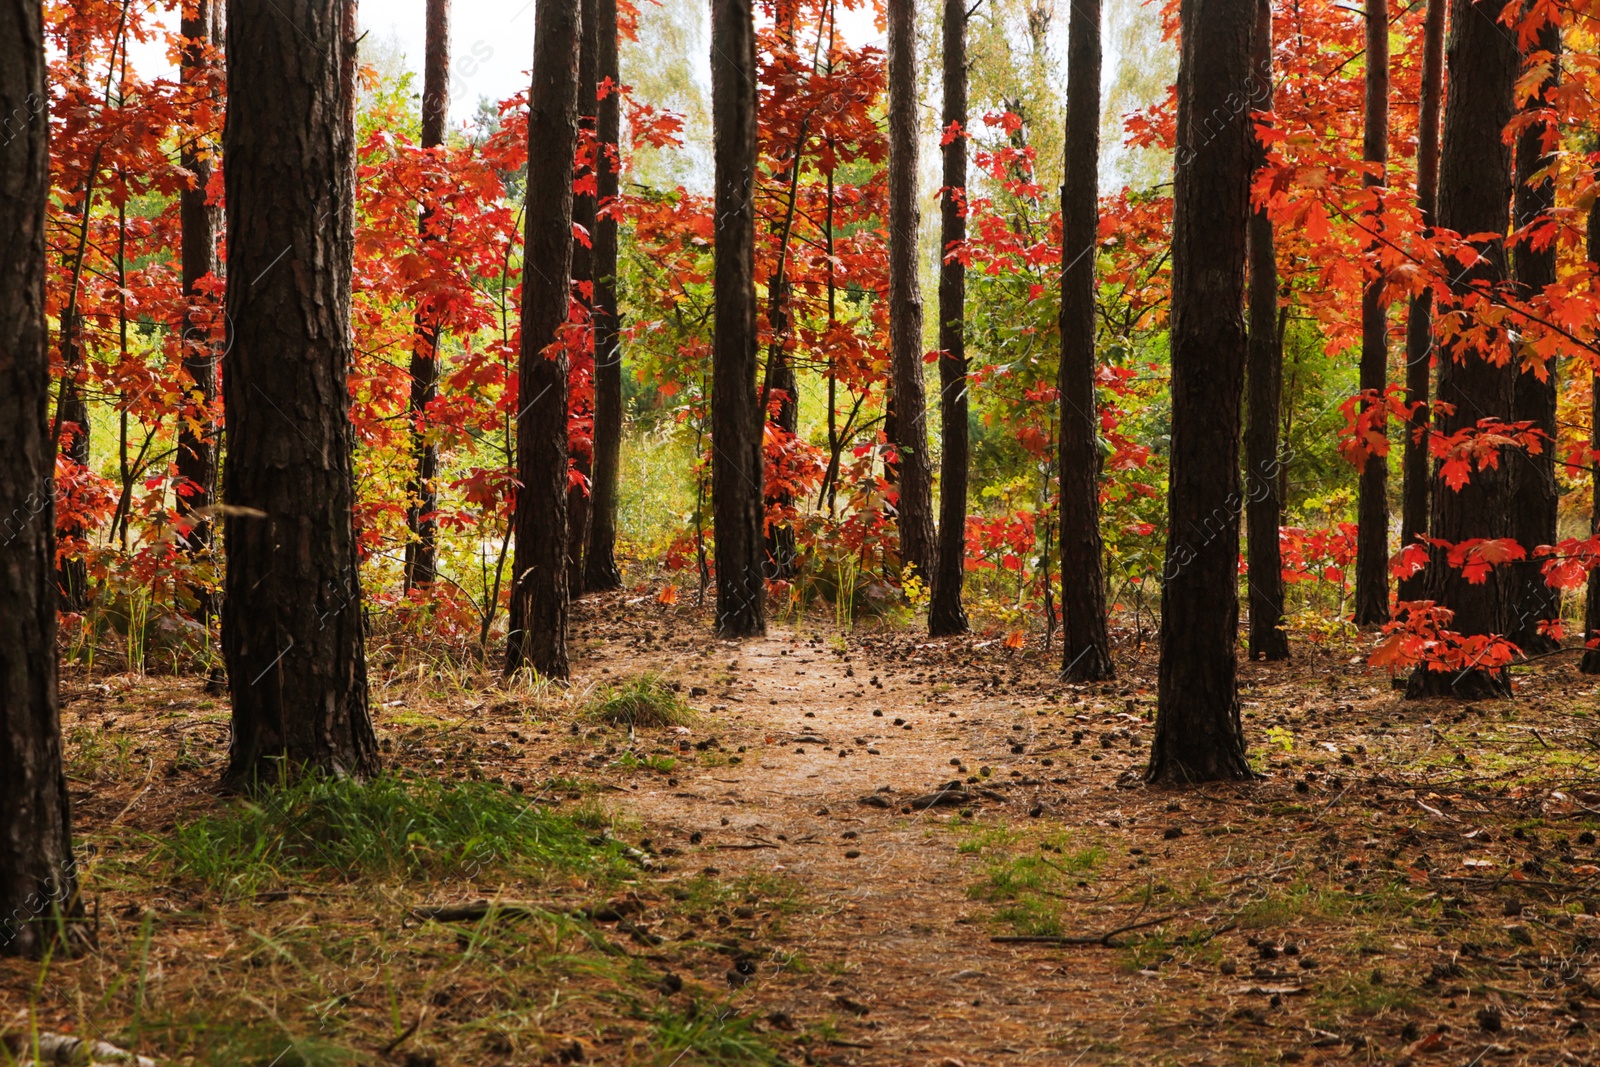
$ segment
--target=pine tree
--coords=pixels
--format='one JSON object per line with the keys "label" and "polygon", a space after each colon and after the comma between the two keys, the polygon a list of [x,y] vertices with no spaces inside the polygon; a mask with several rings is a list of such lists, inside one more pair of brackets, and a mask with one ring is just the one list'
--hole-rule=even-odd
{"label": "pine tree", "polygon": [[965,202],[967,179],[967,102],[966,5],[963,0],[945,0],[943,7],[943,106],[941,125],[946,140],[942,147],[941,225],[939,287],[939,351],[941,435],[941,486],[937,552],[929,610],[929,630],[934,637],[967,632],[968,621],[961,601],[966,559],[966,524],[969,465],[969,405],[965,343],[965,266],[949,249],[966,240]]}
{"label": "pine tree", "polygon": [[[1501,136],[1513,113],[1513,90],[1521,66],[1514,36],[1496,22],[1502,7],[1493,0],[1451,0],[1448,71],[1438,195],[1438,225],[1464,235],[1507,233],[1512,195],[1511,155]],[[1517,368],[1514,363],[1496,367],[1486,352],[1464,343],[1439,358],[1438,401],[1451,406],[1438,416],[1438,431],[1449,436],[1488,417],[1511,421]],[[1512,537],[1512,458],[1504,456],[1497,467],[1473,470],[1470,482],[1456,491],[1435,471],[1432,488],[1431,537],[1455,544],[1473,538]],[[1485,581],[1472,582],[1444,560],[1442,550],[1435,550],[1428,571],[1429,598],[1454,612],[1452,628],[1463,635],[1503,634],[1509,622],[1510,575],[1499,567]],[[1509,694],[1509,678],[1474,666],[1458,671],[1434,671],[1421,666],[1409,680],[1407,696],[1452,696],[1469,699]],[[1498,235],[1480,244],[1478,260],[1451,280],[1456,291],[1466,293],[1474,285],[1499,285],[1507,279],[1506,244]]]}
{"label": "pine tree", "polygon": [[[594,242],[595,293],[592,315],[594,338],[594,413],[589,538],[584,557],[586,592],[619,588],[622,581],[615,557],[617,493],[622,425],[622,360],[617,278],[618,226],[614,215],[603,211],[596,223]],[[597,24],[597,75],[604,88],[597,105],[597,199],[601,209],[614,204],[619,190],[620,85],[616,0],[596,0]]]}
{"label": "pine tree", "polygon": [[888,438],[898,455],[894,470],[898,484],[897,518],[902,564],[926,581],[931,577],[935,546],[931,496],[932,471],[928,447],[922,355],[922,308],[916,258],[920,216],[918,205],[918,131],[915,10],[913,0],[887,0],[888,44],[889,208],[889,275],[890,371],[893,412]]}
{"label": "pine tree", "polygon": [[526,668],[546,677],[563,678],[568,675],[568,386],[569,364],[561,334],[569,319],[572,269],[573,171],[577,140],[581,14],[579,0],[538,0],[528,133],[529,155],[525,210],[524,267],[517,437],[519,491],[516,499],[514,564],[505,673],[509,675]]}
{"label": "pine tree", "polygon": [[0,441],[0,548],[5,564],[0,567],[0,917],[0,955],[40,955],[56,943],[61,921],[81,912],[71,846],[70,805],[63,769],[57,692],[56,593],[51,587],[54,556],[54,452],[47,419],[50,378],[46,308],[46,213],[49,197],[48,116],[41,0],[18,0],[0,6],[0,110],[8,139],[0,153]]}
{"label": "pine tree", "polygon": [[232,2],[226,25],[228,105],[224,136],[227,242],[227,313],[233,334],[223,364],[227,457],[224,473],[226,573],[221,633],[233,706],[232,744],[225,780],[246,789],[304,769],[359,776],[375,771],[379,762],[369,715],[362,604],[353,516],[352,439],[347,372],[353,358],[350,311],[353,247],[356,17],[354,0],[282,0],[278,7]]}
{"label": "pine tree", "polygon": [[[413,476],[407,488],[407,522],[408,532],[403,571],[404,589],[429,585],[436,579],[437,522],[433,514],[437,507],[438,446],[427,431],[426,408],[438,395],[438,350],[440,335],[438,316],[420,307],[416,313],[409,373],[411,383],[408,412],[412,425]],[[424,83],[421,112],[420,146],[425,149],[442,146],[449,100],[449,0],[427,0],[425,16]],[[425,202],[419,210],[418,226],[421,238],[428,241],[431,209]]]}
{"label": "pine tree", "polygon": [[1096,257],[1098,250],[1098,131],[1100,120],[1101,0],[1075,0],[1069,18],[1064,184],[1062,189],[1063,261],[1060,321],[1061,347],[1058,380],[1061,425],[1059,456],[1063,640],[1063,675],[1072,681],[1097,681],[1114,676],[1108,641],[1099,503],[1100,481],[1099,425],[1096,415]]}
{"label": "pine tree", "polygon": [[[1431,463],[1427,435],[1431,427],[1431,373],[1434,356],[1433,292],[1430,286],[1412,298],[1408,312],[1406,343],[1406,404],[1413,413],[1406,422],[1403,448],[1402,545],[1411,545],[1428,530]],[[1423,50],[1416,175],[1418,208],[1426,227],[1434,225],[1437,200],[1440,122],[1443,84],[1445,11],[1449,0],[1427,0],[1423,31]],[[1400,580],[1397,599],[1412,602],[1425,597],[1425,577],[1421,571]]]}
{"label": "pine tree", "polygon": [[[1354,619],[1357,625],[1377,625],[1389,620],[1388,575],[1388,459],[1374,452],[1367,455],[1359,478],[1356,583]],[[1386,0],[1365,0],[1365,121],[1363,159],[1369,166],[1362,182],[1367,190],[1375,192],[1386,185],[1389,121],[1389,85],[1388,10]],[[1379,246],[1375,238],[1366,242],[1375,276],[1368,280],[1362,295],[1362,343],[1359,384],[1367,399],[1362,403],[1375,418],[1374,433],[1387,435],[1384,395],[1388,382],[1388,311],[1382,300],[1383,278],[1378,259]],[[1374,212],[1364,220],[1376,230],[1378,218]]]}
{"label": "pine tree", "polygon": [[[1169,530],[1163,583],[1157,718],[1147,779],[1170,783],[1249,778],[1237,691],[1236,660],[1239,519],[1242,508],[1239,455],[1242,387],[1248,346],[1243,313],[1254,133],[1250,121],[1230,106],[1249,79],[1257,0],[1182,0],[1173,234],[1171,327],[1172,428],[1168,502]],[[1219,125],[1214,114],[1235,116]]]}
{"label": "pine tree", "polygon": [[[1290,657],[1287,636],[1283,628],[1284,587],[1281,564],[1280,531],[1282,515],[1279,427],[1282,386],[1281,316],[1278,307],[1278,282],[1273,224],[1265,206],[1252,213],[1249,225],[1249,256],[1246,459],[1245,477],[1249,610],[1248,653],[1250,658],[1277,662]],[[1269,112],[1273,108],[1271,0],[1258,0],[1253,45],[1252,87],[1261,86],[1260,98],[1251,100],[1256,109]],[[1265,153],[1258,141],[1253,162],[1264,163]]]}
{"label": "pine tree", "polygon": [[717,589],[716,628],[730,638],[765,634],[764,515],[762,438],[764,417],[756,390],[757,342],[754,260],[756,161],[756,62],[753,11],[749,0],[713,0],[711,46],[715,181],[713,390],[712,409],[714,530]]}

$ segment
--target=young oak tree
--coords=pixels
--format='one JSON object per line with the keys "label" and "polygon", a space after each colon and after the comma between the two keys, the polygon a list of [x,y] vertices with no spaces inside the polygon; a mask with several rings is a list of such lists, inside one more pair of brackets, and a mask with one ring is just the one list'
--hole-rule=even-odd
{"label": "young oak tree", "polygon": [[[427,406],[438,396],[439,370],[438,364],[439,316],[420,306],[415,313],[415,326],[409,370],[410,385],[408,415],[412,425],[413,475],[407,487],[407,540],[404,559],[403,588],[426,587],[436,579],[438,445],[426,427]],[[420,146],[425,150],[442,146],[449,101],[450,0],[427,0],[425,14],[424,85],[421,107]],[[425,198],[418,214],[418,229],[423,240],[430,239],[431,210]]]}
{"label": "young oak tree", "polygon": [[47,418],[50,383],[45,294],[47,209],[49,186],[43,14],[41,0],[20,0],[0,6],[0,115],[6,116],[6,143],[0,147],[0,442],[0,600],[0,916],[0,955],[40,955],[52,941],[52,924],[79,909],[71,844],[69,799],[63,770],[57,696],[56,593],[51,586],[54,568],[53,448]]}
{"label": "young oak tree", "polygon": [[1248,778],[1236,678],[1237,590],[1240,494],[1240,412],[1247,343],[1243,311],[1254,131],[1247,111],[1234,106],[1248,89],[1257,0],[1182,0],[1171,284],[1172,433],[1168,501],[1169,532],[1163,580],[1157,715],[1147,779],[1158,784]]}
{"label": "young oak tree", "polygon": [[926,582],[931,576],[935,548],[931,496],[932,467],[929,459],[922,357],[922,309],[916,258],[920,215],[918,204],[918,132],[915,13],[913,0],[887,0],[889,165],[888,188],[890,375],[893,415],[889,443],[898,455],[897,517],[902,564]]}
{"label": "young oak tree", "polygon": [[[1428,528],[1431,465],[1427,433],[1430,427],[1431,370],[1434,357],[1433,289],[1425,286],[1409,303],[1406,339],[1406,403],[1411,414],[1406,422],[1403,448],[1402,547],[1413,544]],[[1417,204],[1425,228],[1434,225],[1437,199],[1440,123],[1443,82],[1445,13],[1449,0],[1428,0],[1423,27],[1423,50],[1416,172]],[[1397,598],[1404,602],[1424,598],[1425,578],[1420,570],[1400,579]]]}
{"label": "young oak tree", "polygon": [[754,267],[756,164],[757,153],[756,102],[757,70],[753,11],[750,0],[713,0],[711,35],[712,102],[714,137],[715,203],[714,325],[712,363],[713,503],[717,592],[716,629],[730,638],[765,634],[764,515],[762,438],[764,417],[756,390],[757,336]]}
{"label": "young oak tree", "polygon": [[579,0],[538,0],[529,117],[517,433],[518,488],[514,514],[515,540],[506,675],[528,668],[545,677],[564,678],[568,673],[567,635],[569,608],[568,567],[568,358],[561,334],[569,319],[573,237],[573,170],[577,139],[581,18]]}
{"label": "young oak tree", "polygon": [[591,315],[594,343],[593,463],[591,476],[589,538],[584,554],[584,590],[601,591],[620,587],[622,580],[615,558],[617,496],[623,409],[621,352],[617,276],[620,111],[621,102],[616,0],[596,0],[596,72],[599,82],[597,107],[595,167],[599,212],[594,231],[594,296]]}
{"label": "young oak tree", "polygon": [[[1451,0],[1447,97],[1445,106],[1438,197],[1438,224],[1463,236],[1496,235],[1477,242],[1478,259],[1450,279],[1453,292],[1467,295],[1475,285],[1499,286],[1507,278],[1504,235],[1509,227],[1512,192],[1511,156],[1501,136],[1513,113],[1513,90],[1521,65],[1514,35],[1497,21],[1503,6],[1492,0]],[[1440,354],[1437,390],[1439,402],[1450,406],[1437,415],[1437,431],[1448,436],[1477,425],[1482,418],[1511,422],[1517,371],[1515,361],[1497,367],[1481,341],[1468,334]],[[1431,537],[1454,545],[1473,538],[1502,539],[1513,535],[1511,469],[1517,460],[1504,457],[1497,467],[1475,469],[1468,483],[1454,489],[1436,468],[1432,488]],[[1509,576],[1503,567],[1476,582],[1448,563],[1443,548],[1434,550],[1428,570],[1429,598],[1454,612],[1453,629],[1467,637],[1505,633],[1508,624]],[[1509,695],[1509,679],[1505,673],[1469,664],[1460,670],[1435,670],[1420,665],[1408,680],[1407,697],[1446,696],[1468,699]]]}
{"label": "young oak tree", "polygon": [[[1521,451],[1512,456],[1512,535],[1529,556],[1510,564],[1512,590],[1507,638],[1529,655],[1551,652],[1561,644],[1549,631],[1549,623],[1561,619],[1560,592],[1545,581],[1543,562],[1532,554],[1538,546],[1556,544],[1559,493],[1555,475],[1557,432],[1557,361],[1553,358],[1540,367],[1524,369],[1516,376],[1513,397],[1513,420],[1529,422],[1546,436],[1538,454]],[[1511,252],[1511,266],[1519,298],[1535,297],[1556,282],[1556,243],[1550,221],[1555,202],[1554,174],[1537,177],[1551,165],[1550,151],[1558,146],[1558,132],[1541,121],[1532,123],[1519,135],[1515,148],[1514,228],[1523,231]],[[1547,106],[1548,95],[1559,86],[1561,31],[1559,24],[1551,20],[1542,27],[1529,51],[1552,55],[1549,72],[1525,104],[1532,111]]]}
{"label": "young oak tree", "polygon": [[[1281,319],[1278,307],[1278,281],[1273,223],[1266,205],[1253,212],[1249,224],[1249,257],[1247,391],[1247,424],[1245,430],[1249,614],[1248,651],[1250,658],[1277,662],[1289,658],[1288,636],[1283,629],[1284,595],[1280,533],[1282,513],[1279,436],[1282,371]],[[1253,43],[1253,77],[1263,84],[1261,111],[1273,110],[1271,0],[1258,0]],[[1257,165],[1264,161],[1265,150],[1258,140],[1254,159]]]}
{"label": "young oak tree", "polygon": [[1064,180],[1061,196],[1063,262],[1060,317],[1061,352],[1057,382],[1061,417],[1059,455],[1063,641],[1062,667],[1065,678],[1080,682],[1108,679],[1115,674],[1108,641],[1099,500],[1101,466],[1096,408],[1096,254],[1098,250],[1098,176],[1101,49],[1100,0],[1076,0],[1071,7],[1068,32],[1068,77],[1065,127]]}
{"label": "young oak tree", "polygon": [[941,439],[941,486],[937,552],[929,608],[929,630],[934,637],[967,632],[969,626],[962,602],[966,557],[966,526],[969,461],[967,362],[965,347],[965,266],[954,250],[966,241],[967,107],[966,0],[945,0],[943,7],[943,72],[941,225],[938,300]]}
{"label": "young oak tree", "polygon": [[[1382,624],[1389,619],[1388,576],[1388,459],[1375,450],[1365,457],[1359,479],[1354,622],[1363,626]],[[1389,84],[1388,9],[1386,0],[1365,0],[1365,112],[1363,159],[1368,166],[1363,178],[1364,190],[1376,199],[1386,185],[1389,127]],[[1388,378],[1388,310],[1381,300],[1384,281],[1376,237],[1368,241],[1374,273],[1363,289],[1361,308],[1362,331],[1359,382],[1373,425],[1370,433],[1386,438],[1385,395]],[[1367,212],[1364,221],[1377,230],[1377,210]]]}
{"label": "young oak tree", "polygon": [[350,308],[353,247],[356,13],[354,0],[285,0],[267,7],[235,0],[227,12],[227,113],[224,131],[227,241],[227,313],[232,335],[223,363],[227,456],[224,473],[226,572],[221,636],[233,707],[232,741],[225,782],[242,789],[303,769],[361,776],[377,770],[378,758],[369,712],[357,544],[353,527],[352,433],[347,375],[353,357]]}

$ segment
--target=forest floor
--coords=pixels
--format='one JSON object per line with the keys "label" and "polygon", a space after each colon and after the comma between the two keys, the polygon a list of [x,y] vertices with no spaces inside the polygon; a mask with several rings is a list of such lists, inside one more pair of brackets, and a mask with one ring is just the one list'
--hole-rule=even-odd
{"label": "forest floor", "polygon": [[[620,593],[576,605],[572,687],[503,688],[490,672],[428,672],[383,647],[372,652],[376,727],[396,787],[330,817],[306,791],[248,804],[215,791],[227,744],[227,705],[198,678],[65,673],[63,722],[95,951],[43,964],[0,961],[0,1029],[96,1035],[170,1064],[821,1064],[862,1065],[1400,1063],[1466,1065],[1600,1063],[1600,749],[1595,680],[1577,674],[1574,654],[1517,667],[1515,700],[1473,703],[1407,702],[1348,645],[1297,646],[1291,663],[1241,665],[1245,726],[1259,782],[1165,791],[1141,784],[1154,710],[1155,648],[1123,635],[1114,685],[1062,686],[1042,642],[1014,651],[997,638],[934,640],[906,629],[839,633],[818,623],[774,624],[767,640],[720,642],[693,609]],[[595,717],[612,690],[648,673],[673,686],[694,713],[682,724],[629,730]],[[423,917],[419,907],[495,902],[460,919]]]}

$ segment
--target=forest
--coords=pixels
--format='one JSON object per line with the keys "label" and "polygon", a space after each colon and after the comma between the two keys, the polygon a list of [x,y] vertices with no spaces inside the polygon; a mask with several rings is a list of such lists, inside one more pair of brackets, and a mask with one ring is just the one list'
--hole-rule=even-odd
{"label": "forest", "polygon": [[443,1065],[1533,1064],[1600,1064],[1600,199],[1600,0],[517,0],[0,0],[0,1064],[435,1067]]}

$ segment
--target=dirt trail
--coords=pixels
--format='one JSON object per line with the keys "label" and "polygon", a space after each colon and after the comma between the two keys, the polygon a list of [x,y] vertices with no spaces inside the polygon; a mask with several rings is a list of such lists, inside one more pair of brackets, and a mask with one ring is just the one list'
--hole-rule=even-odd
{"label": "dirt trail", "polygon": [[[1147,807],[1149,799],[1105,794],[1131,756],[1093,761],[1097,788],[1058,766],[1071,741],[1055,699],[1030,695],[979,697],[934,692],[948,668],[939,662],[971,642],[927,642],[927,658],[937,663],[915,685],[916,665],[784,637],[718,645],[703,662],[711,673],[738,679],[695,701],[713,707],[723,747],[749,749],[739,764],[707,769],[680,762],[673,784],[639,791],[628,805],[676,839],[685,867],[712,866],[724,874],[751,869],[778,871],[798,880],[825,911],[777,947],[802,952],[813,973],[777,976],[769,963],[747,993],[765,1009],[805,1020],[833,1018],[841,1027],[834,1060],[855,1063],[1026,1062],[1069,1062],[1094,1050],[1130,1052],[1125,1033],[1112,1041],[1101,1025],[1137,1007],[1147,1028],[1161,1020],[1164,983],[1120,968],[1121,953],[1101,946],[1072,948],[995,944],[987,907],[968,898],[979,866],[945,824],[967,814],[980,821],[1025,821],[1039,808],[1040,829],[1125,818],[1122,806]],[[1138,908],[1084,903],[1082,934],[1099,934],[1123,924]],[[972,802],[910,811],[908,802],[954,780],[975,791]],[[868,796],[882,798],[885,808],[861,803]]]}
{"label": "dirt trail", "polygon": [[[671,773],[624,780],[618,805],[647,822],[675,876],[777,871],[802,885],[808,909],[796,923],[763,928],[764,915],[708,918],[705,937],[732,937],[763,962],[747,985],[731,974],[737,1011],[821,1032],[809,1060],[842,1064],[958,1064],[1589,1063],[1600,1048],[1586,1020],[1600,996],[1600,856],[1579,797],[1595,777],[1587,750],[1594,685],[1557,660],[1520,674],[1518,700],[1478,705],[1402,701],[1383,675],[1350,666],[1353,647],[1305,648],[1291,664],[1240,664],[1241,699],[1253,753],[1267,775],[1257,783],[1168,791],[1142,785],[1154,701],[1153,650],[1121,649],[1122,678],[1109,686],[1062,686],[1050,655],[977,638],[932,641],[909,632],[828,637],[774,626],[771,638],[739,644],[716,641],[680,610],[638,609],[630,653],[618,606],[595,606],[588,618],[607,643],[578,668],[580,684],[641,670],[662,670],[706,714],[688,738],[662,737],[681,756]],[[1109,944],[1051,945],[994,942],[1022,930],[1094,937],[1133,925]],[[960,806],[911,809],[910,801],[955,780],[972,793]]]}

